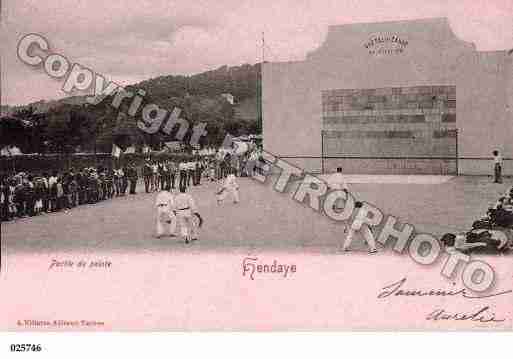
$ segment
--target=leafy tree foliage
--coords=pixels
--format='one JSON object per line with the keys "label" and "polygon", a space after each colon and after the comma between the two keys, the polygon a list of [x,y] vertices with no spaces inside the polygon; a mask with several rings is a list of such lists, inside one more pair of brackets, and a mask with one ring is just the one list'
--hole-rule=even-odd
{"label": "leafy tree foliage", "polygon": [[[151,135],[139,130],[136,121],[141,119],[141,109],[132,117],[125,116],[132,101],[125,99],[119,109],[114,109],[111,105],[114,96],[109,96],[97,105],[89,105],[77,98],[70,104],[64,100],[44,113],[36,113],[31,105],[20,109],[12,116],[3,118],[0,124],[1,145],[17,145],[23,152],[40,153],[48,152],[69,153],[80,151],[110,152],[113,142],[125,148],[132,144],[138,146],[146,144],[158,149],[161,143],[175,139],[177,128],[169,134],[159,132]],[[181,117],[186,119],[192,127],[199,123],[206,123],[207,136],[201,139],[203,145],[219,145],[227,132],[235,136],[261,132],[261,114],[258,108],[258,119],[236,119],[234,107],[220,95],[224,93],[231,93],[237,101],[260,98],[261,86],[260,64],[232,67],[224,66],[215,70],[191,76],[163,76],[145,81],[125,88],[135,92],[139,89],[146,90],[146,95],[140,109],[146,104],[153,103],[170,112],[176,107],[181,109]]]}

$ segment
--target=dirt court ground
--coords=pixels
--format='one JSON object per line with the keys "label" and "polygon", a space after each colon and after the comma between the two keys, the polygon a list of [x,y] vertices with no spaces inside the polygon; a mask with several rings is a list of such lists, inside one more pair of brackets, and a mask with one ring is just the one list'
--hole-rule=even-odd
{"label": "dirt court ground", "polygon": [[[307,251],[335,254],[344,237],[342,224],[334,222],[291,199],[290,194],[276,193],[271,186],[277,178],[271,178],[269,184],[263,185],[251,179],[240,177],[241,203],[234,205],[229,200],[218,207],[215,196],[216,185],[212,182],[191,189],[205,222],[201,231],[200,240],[186,246],[181,239],[168,237],[158,239],[154,237],[155,226],[154,193],[146,194],[140,184],[138,194],[76,208],[69,211],[18,220],[14,222],[2,223],[2,253],[38,253],[65,252],[77,250],[85,253],[127,251],[145,252],[150,251],[203,250],[237,250],[255,252],[268,250]],[[473,221],[484,214],[488,206],[496,201],[498,197],[513,185],[513,178],[506,178],[503,184],[493,184],[489,177],[395,176],[376,176],[354,175],[347,177],[351,190],[356,197],[374,204],[386,213],[398,216],[402,222],[413,224],[417,231],[440,235],[447,232],[468,229]],[[353,248],[357,251],[367,250],[362,240],[355,240]]]}
{"label": "dirt court ground", "polygon": [[[205,222],[199,242],[187,245],[177,238],[154,239],[154,194],[139,194],[59,213],[2,224],[2,270],[0,274],[0,286],[4,294],[0,299],[4,315],[0,315],[0,328],[17,331],[114,330],[338,330],[343,329],[434,330],[447,329],[447,323],[426,322],[426,315],[441,304],[450,311],[470,305],[465,298],[434,298],[428,303],[426,299],[378,301],[376,297],[382,287],[407,277],[411,288],[458,288],[462,286],[460,278],[446,278],[441,275],[442,260],[430,266],[421,266],[405,256],[384,249],[375,255],[369,255],[362,239],[354,241],[354,251],[348,254],[337,251],[344,237],[343,226],[317,214],[305,206],[251,179],[239,179],[242,203],[217,206],[214,183],[192,189]],[[501,185],[493,185],[486,177],[426,178],[404,179],[365,177],[352,179],[351,188],[356,195],[416,226],[417,230],[437,233],[466,228],[513,182],[510,178]],[[242,271],[244,260],[250,256],[262,263],[295,264],[297,272],[286,277],[270,273],[256,275],[254,281]],[[511,290],[513,275],[510,256],[487,256],[486,260],[497,272],[497,291]],[[34,325],[26,320],[53,321],[57,319],[98,321],[105,324],[96,326]],[[455,322],[450,328],[472,329],[511,328],[511,317],[496,325]],[[493,297],[486,305],[492,305],[498,316],[504,315],[511,306],[511,296]],[[107,261],[113,265],[103,268],[77,268],[77,262]],[[75,262],[73,267],[50,268],[54,260]]]}

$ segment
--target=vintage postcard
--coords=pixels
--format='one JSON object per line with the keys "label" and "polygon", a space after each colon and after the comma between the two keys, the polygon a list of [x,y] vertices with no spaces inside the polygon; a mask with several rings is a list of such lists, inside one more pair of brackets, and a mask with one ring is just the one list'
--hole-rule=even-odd
{"label": "vintage postcard", "polygon": [[465,331],[511,331],[513,327],[513,3],[509,0],[471,1],[265,1],[233,0],[211,1],[113,1],[4,0],[1,4],[1,105],[0,138],[1,212],[0,331],[20,332],[117,331],[320,331],[350,330]]}

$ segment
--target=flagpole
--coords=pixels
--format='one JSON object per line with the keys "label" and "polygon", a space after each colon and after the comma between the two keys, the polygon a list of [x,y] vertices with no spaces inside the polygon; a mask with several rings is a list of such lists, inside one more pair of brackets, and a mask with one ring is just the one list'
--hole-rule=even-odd
{"label": "flagpole", "polygon": [[265,61],[265,34],[266,33],[262,32],[262,65]]}

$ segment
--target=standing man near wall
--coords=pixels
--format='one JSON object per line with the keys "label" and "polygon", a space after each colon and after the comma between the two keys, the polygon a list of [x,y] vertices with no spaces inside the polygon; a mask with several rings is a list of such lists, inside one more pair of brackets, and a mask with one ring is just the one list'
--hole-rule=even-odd
{"label": "standing man near wall", "polygon": [[178,186],[179,188],[183,187],[187,187],[187,165],[184,161],[180,162],[178,166],[179,170],[179,184]]}
{"label": "standing man near wall", "polygon": [[502,172],[503,160],[498,150],[494,150],[493,152],[494,170],[494,179],[495,177],[494,183],[502,183]]}
{"label": "standing man near wall", "polygon": [[152,172],[152,168],[150,162],[149,164],[149,160],[146,160],[144,164],[142,169],[145,188],[146,193],[148,193],[150,192],[150,188]]}
{"label": "standing man near wall", "polygon": [[138,176],[137,170],[134,164],[132,164],[127,168],[129,168],[128,177],[128,179],[130,183],[130,194],[136,194],[136,188]]}
{"label": "standing man near wall", "polygon": [[333,190],[342,190],[347,193],[348,193],[348,186],[342,174],[342,168],[337,166],[336,173],[331,174],[327,181],[328,183],[328,187]]}
{"label": "standing man near wall", "polygon": [[[349,194],[349,191],[348,186],[342,173],[342,169],[341,167],[337,167],[336,172],[330,175],[327,180],[328,188],[331,190],[338,190],[343,191],[347,194]],[[336,202],[333,206],[335,210],[340,210],[344,208],[339,208],[339,206]],[[348,232],[347,231],[347,227],[344,227],[344,233]]]}
{"label": "standing man near wall", "polygon": [[128,177],[127,173],[128,171],[128,167],[126,164],[124,167],[120,168],[121,182],[121,196],[123,196],[127,193],[126,192],[128,185]]}
{"label": "standing man near wall", "polygon": [[187,170],[187,174],[186,179],[187,187],[189,187],[191,186],[191,182],[194,176],[195,164],[195,162],[193,161],[188,161],[190,162],[186,162]]}
{"label": "standing man near wall", "polygon": [[178,169],[177,164],[173,161],[172,160],[169,164],[170,178],[169,176],[170,185],[170,189],[175,189],[175,180]]}

